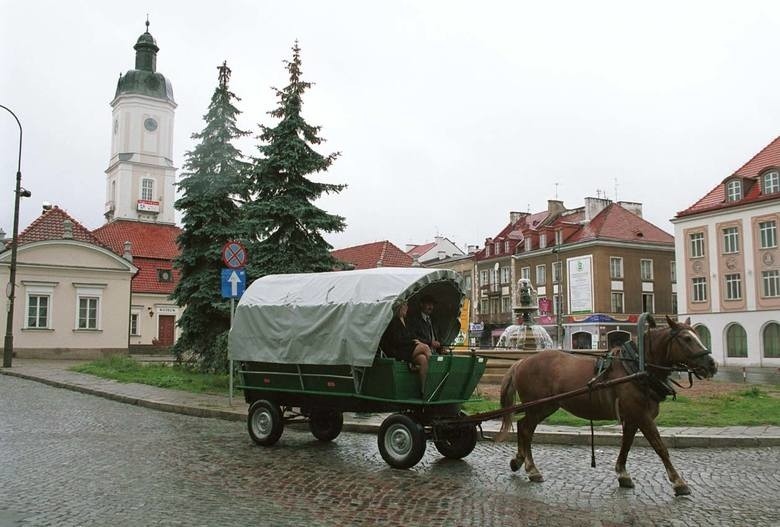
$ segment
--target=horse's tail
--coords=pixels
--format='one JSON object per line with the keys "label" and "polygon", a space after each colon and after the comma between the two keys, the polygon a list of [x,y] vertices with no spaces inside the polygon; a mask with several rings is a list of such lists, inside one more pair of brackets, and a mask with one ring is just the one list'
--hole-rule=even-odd
{"label": "horse's tail", "polygon": [[[507,408],[513,406],[515,401],[516,389],[514,385],[514,371],[517,363],[514,363],[507,371],[502,380],[500,395],[501,408]],[[503,441],[511,430],[511,426],[513,414],[508,413],[503,416],[501,428],[496,436],[496,441]]]}

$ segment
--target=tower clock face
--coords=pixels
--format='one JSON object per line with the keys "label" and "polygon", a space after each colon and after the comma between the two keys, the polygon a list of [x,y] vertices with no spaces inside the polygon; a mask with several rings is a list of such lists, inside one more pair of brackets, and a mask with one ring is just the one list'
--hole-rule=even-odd
{"label": "tower clock face", "polygon": [[144,122],[144,126],[147,131],[152,132],[156,130],[158,126],[158,124],[156,120],[152,118],[146,118]]}

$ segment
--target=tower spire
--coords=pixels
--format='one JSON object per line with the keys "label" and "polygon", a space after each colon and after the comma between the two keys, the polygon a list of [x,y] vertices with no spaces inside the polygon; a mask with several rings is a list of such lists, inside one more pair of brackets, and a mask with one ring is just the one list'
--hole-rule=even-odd
{"label": "tower spire", "polygon": [[149,19],[149,15],[147,12],[146,17],[145,25],[146,27],[146,33],[149,33],[149,26],[150,24]]}

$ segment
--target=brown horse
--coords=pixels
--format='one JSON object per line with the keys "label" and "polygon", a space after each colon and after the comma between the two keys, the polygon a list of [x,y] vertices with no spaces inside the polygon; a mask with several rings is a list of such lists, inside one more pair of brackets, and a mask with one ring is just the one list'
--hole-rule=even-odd
{"label": "brown horse", "polygon": [[[698,378],[711,377],[717,372],[717,367],[709,352],[690,325],[690,318],[681,324],[666,317],[669,327],[659,328],[651,321],[649,330],[645,332],[644,346],[649,382],[631,381],[574,397],[529,408],[518,422],[517,429],[518,452],[509,464],[514,472],[523,464],[530,480],[539,482],[544,480],[533,460],[531,449],[532,438],[537,425],[561,407],[578,417],[595,420],[618,420],[622,425],[623,431],[621,448],[615,467],[620,487],[633,488],[634,484],[626,469],[627,456],[637,430],[641,430],[662,461],[677,496],[690,494],[689,487],[673,466],[655,423],[663,395],[657,396],[653,391],[654,381],[665,382],[673,370],[683,368],[693,371]],[[513,406],[515,393],[525,402],[538,400],[584,387],[595,375],[596,358],[572,355],[566,352],[547,350],[513,364],[503,379],[501,390],[501,403],[504,408]],[[599,380],[605,381],[628,375],[627,366],[619,359],[624,350],[614,349],[613,353],[617,358]],[[499,440],[505,438],[511,428],[512,414],[508,414],[503,419]]]}

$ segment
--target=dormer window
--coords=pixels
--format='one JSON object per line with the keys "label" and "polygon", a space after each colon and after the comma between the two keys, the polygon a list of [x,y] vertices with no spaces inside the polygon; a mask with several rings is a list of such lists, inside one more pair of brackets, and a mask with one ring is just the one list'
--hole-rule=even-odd
{"label": "dormer window", "polygon": [[726,195],[727,201],[737,201],[742,199],[742,184],[741,180],[734,179],[727,182],[726,187]]}
{"label": "dormer window", "polygon": [[780,191],[780,173],[776,170],[772,170],[772,171],[765,173],[762,178],[762,191],[763,195],[772,194]]}
{"label": "dormer window", "polygon": [[494,245],[495,254],[497,255],[501,253],[501,246],[500,242],[496,242]]}

